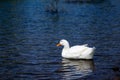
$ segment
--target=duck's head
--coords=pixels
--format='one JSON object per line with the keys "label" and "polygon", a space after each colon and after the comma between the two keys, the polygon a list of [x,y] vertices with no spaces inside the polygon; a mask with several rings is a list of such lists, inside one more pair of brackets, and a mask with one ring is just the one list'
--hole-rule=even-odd
{"label": "duck's head", "polygon": [[64,39],[60,40],[60,42],[56,45],[59,46],[64,46],[69,45],[68,41]]}

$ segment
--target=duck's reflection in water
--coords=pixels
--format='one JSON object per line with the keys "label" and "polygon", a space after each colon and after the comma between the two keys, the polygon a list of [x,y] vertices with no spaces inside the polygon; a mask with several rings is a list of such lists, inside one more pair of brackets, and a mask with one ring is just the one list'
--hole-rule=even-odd
{"label": "duck's reflection in water", "polygon": [[64,72],[62,74],[62,78],[66,80],[77,79],[81,79],[79,78],[84,77],[88,75],[92,74],[92,73],[94,69],[94,64],[93,60],[73,60],[63,59],[62,62],[62,67],[61,71]]}

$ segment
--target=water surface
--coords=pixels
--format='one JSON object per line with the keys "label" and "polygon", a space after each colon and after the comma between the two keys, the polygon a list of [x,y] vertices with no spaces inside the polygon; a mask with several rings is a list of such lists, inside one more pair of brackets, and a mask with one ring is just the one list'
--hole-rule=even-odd
{"label": "water surface", "polygon": [[[38,80],[47,79],[54,80],[58,79],[63,80],[81,80],[79,79],[86,80],[108,80],[119,79],[120,74],[119,70],[120,66],[120,28],[120,11],[119,0],[102,0],[102,2],[94,3],[95,2],[86,3],[88,2],[80,3],[68,3],[62,0],[58,3],[58,13],[52,14],[50,12],[46,12],[46,8],[50,1],[44,0],[11,0],[13,1],[6,0],[2,0],[0,3],[0,80]],[[61,53],[62,47],[56,47],[56,45],[60,39],[67,39],[70,43],[71,46],[78,44],[89,44],[90,47],[95,46],[96,50],[93,60],[69,60],[61,58]]]}

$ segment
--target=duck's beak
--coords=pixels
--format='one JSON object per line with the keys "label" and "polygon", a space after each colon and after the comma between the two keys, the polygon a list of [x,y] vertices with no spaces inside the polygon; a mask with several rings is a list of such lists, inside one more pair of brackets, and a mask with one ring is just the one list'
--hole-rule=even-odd
{"label": "duck's beak", "polygon": [[56,46],[62,46],[59,42]]}

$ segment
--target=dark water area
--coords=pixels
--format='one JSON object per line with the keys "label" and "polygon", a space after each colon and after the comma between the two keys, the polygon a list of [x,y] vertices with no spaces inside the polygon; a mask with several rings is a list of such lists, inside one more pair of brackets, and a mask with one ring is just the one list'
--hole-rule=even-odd
{"label": "dark water area", "polygon": [[[1,0],[0,3],[0,80],[120,80],[120,23],[120,9],[119,0],[103,0],[96,2],[84,2],[80,3],[76,2],[67,2],[63,0],[59,1],[57,8],[58,12],[54,13],[49,12],[45,11],[50,3],[50,0]],[[56,47],[56,45],[60,39],[66,39],[69,41],[71,46],[78,44],[89,44],[89,46],[95,46],[96,48],[95,54],[93,60],[70,60],[61,58],[61,53],[62,47]]]}

